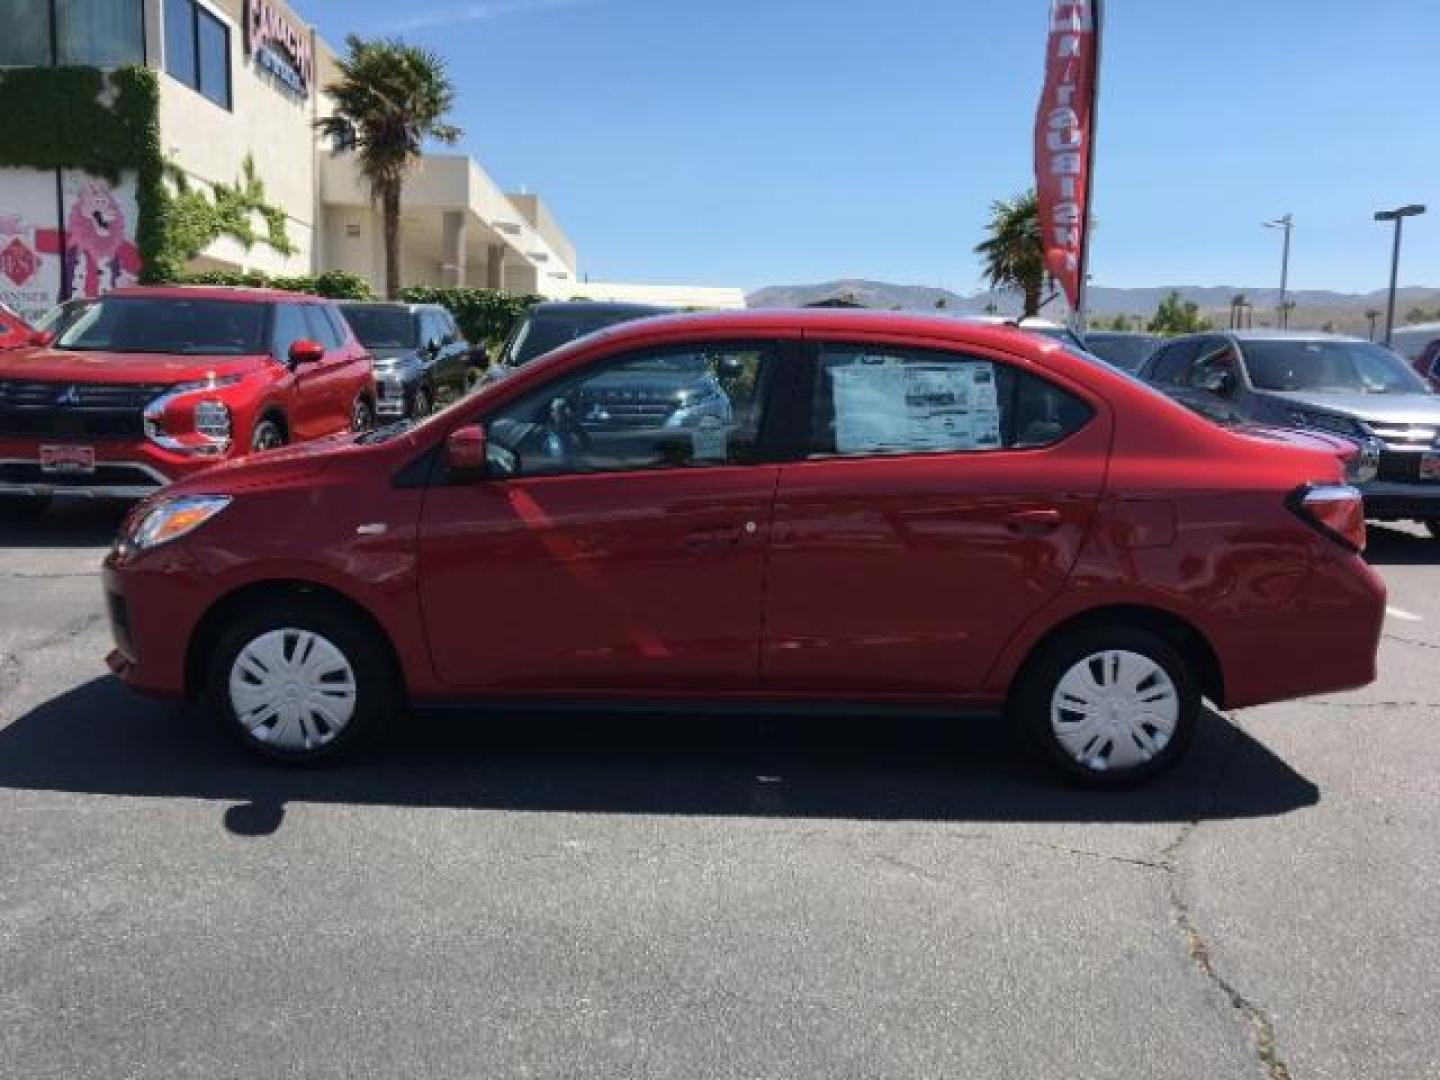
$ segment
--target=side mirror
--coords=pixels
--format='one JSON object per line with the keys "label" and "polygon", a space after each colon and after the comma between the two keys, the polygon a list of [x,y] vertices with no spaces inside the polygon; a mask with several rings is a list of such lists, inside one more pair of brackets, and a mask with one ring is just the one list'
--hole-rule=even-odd
{"label": "side mirror", "polygon": [[448,434],[445,445],[445,463],[450,476],[464,478],[475,478],[485,474],[487,463],[487,437],[484,427],[478,422],[457,427]]}
{"label": "side mirror", "polygon": [[44,348],[52,344],[55,339],[56,335],[50,332],[42,330],[35,330],[30,333],[27,340],[30,346]]}
{"label": "side mirror", "polygon": [[316,341],[302,339],[293,343],[290,348],[288,355],[291,368],[297,368],[303,365],[319,363],[324,359],[325,347]]}

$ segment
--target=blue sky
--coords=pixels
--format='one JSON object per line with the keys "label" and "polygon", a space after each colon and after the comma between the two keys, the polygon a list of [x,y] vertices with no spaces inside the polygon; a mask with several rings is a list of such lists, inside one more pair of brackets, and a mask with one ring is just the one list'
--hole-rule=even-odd
{"label": "blue sky", "polygon": [[[687,0],[295,0],[336,48],[346,33],[397,34],[440,51],[461,93],[457,115],[467,149],[510,191],[525,185],[541,194],[579,247],[582,267],[593,279],[738,285],[746,288],[859,276],[974,291],[980,284],[974,248],[992,199],[1021,191],[1031,182],[1031,129],[1043,64],[1047,0],[739,0],[702,4]],[[1440,285],[1440,52],[1440,4],[1433,0],[1109,0],[1092,268],[1100,285],[1273,285],[1278,279],[1280,237],[1258,223],[1290,210],[1297,217],[1291,286],[1362,291],[1383,287],[1388,276],[1389,235],[1371,219],[1374,208],[1408,202],[1430,203],[1431,215],[1408,223],[1402,283]]]}

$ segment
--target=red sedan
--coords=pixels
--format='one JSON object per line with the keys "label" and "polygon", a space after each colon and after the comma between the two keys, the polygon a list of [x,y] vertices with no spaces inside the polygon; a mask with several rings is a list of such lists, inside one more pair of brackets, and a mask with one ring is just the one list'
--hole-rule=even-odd
{"label": "red sedan", "polygon": [[1363,508],[1334,454],[1219,428],[1130,377],[1055,343],[1006,328],[871,312],[813,310],[668,317],[632,323],[583,339],[418,424],[259,456],[186,479],[132,512],[106,565],[105,583],[117,646],[109,663],[136,690],[197,699],[251,748],[278,759],[304,762],[346,750],[412,704],[542,702],[559,706],[929,709],[1008,715],[1068,777],[1099,787],[1134,782],[1171,766],[1192,739],[1204,697],[1229,708],[1360,686],[1374,679],[1385,589],[1363,562]]}

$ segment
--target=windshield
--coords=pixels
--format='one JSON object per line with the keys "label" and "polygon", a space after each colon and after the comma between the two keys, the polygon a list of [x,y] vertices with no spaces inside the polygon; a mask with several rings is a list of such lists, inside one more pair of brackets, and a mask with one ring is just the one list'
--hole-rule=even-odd
{"label": "windshield", "polygon": [[1273,391],[1331,391],[1394,394],[1429,393],[1427,385],[1401,358],[1388,350],[1369,342],[1331,341],[1272,340],[1244,342],[1242,346],[1249,376],[1258,389]]}
{"label": "windshield", "polygon": [[1089,351],[1117,366],[1131,372],[1137,371],[1154,350],[1157,339],[1143,335],[1123,335],[1087,334],[1085,339]]}
{"label": "windshield", "polygon": [[342,309],[346,319],[363,345],[372,349],[391,349],[414,348],[418,343],[418,318],[405,308],[346,306]]}
{"label": "windshield", "polygon": [[578,338],[609,326],[643,317],[646,313],[622,311],[593,311],[584,313],[558,312],[531,313],[522,320],[504,350],[502,362],[509,366],[523,365]]}
{"label": "windshield", "polygon": [[58,337],[57,346],[67,350],[192,355],[246,355],[264,353],[267,305],[263,303],[176,297],[119,297],[102,299],[89,308]]}

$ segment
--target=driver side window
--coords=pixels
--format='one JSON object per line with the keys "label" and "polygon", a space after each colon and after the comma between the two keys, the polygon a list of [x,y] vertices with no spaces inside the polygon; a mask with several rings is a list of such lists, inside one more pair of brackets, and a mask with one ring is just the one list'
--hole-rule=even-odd
{"label": "driver side window", "polygon": [[773,351],[769,345],[723,343],[644,351],[602,363],[544,387],[492,417],[488,425],[490,465],[496,476],[532,476],[745,464],[754,461],[764,392],[773,363]]}

